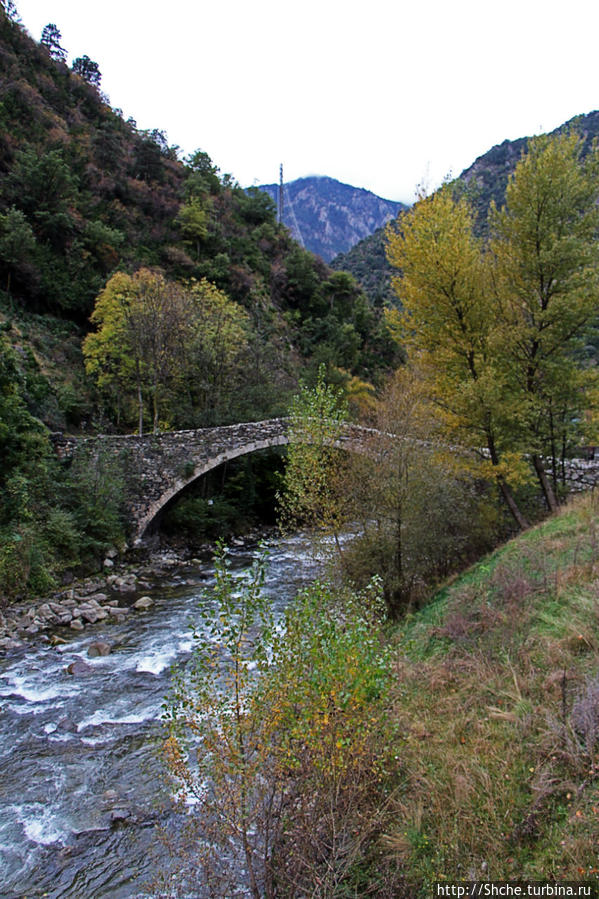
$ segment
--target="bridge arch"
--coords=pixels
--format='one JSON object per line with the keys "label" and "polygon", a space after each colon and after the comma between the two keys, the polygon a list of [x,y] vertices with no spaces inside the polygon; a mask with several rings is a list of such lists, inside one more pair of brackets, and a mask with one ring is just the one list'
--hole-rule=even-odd
{"label": "bridge arch", "polygon": [[208,459],[199,461],[194,467],[193,472],[190,476],[183,478],[178,478],[154,501],[150,504],[147,510],[141,515],[136,524],[136,532],[133,545],[139,545],[143,540],[149,528],[168,504],[202,476],[217,468],[222,464],[242,456],[266,449],[287,445],[289,441],[287,433],[281,433],[261,440],[257,439],[238,446],[233,446]]}

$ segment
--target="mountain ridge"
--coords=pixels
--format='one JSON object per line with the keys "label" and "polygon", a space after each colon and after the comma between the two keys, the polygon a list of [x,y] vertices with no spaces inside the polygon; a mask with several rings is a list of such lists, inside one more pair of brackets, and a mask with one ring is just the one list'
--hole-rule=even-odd
{"label": "mountain ridge", "polygon": [[[525,149],[530,135],[512,140],[505,140],[478,157],[454,180],[466,185],[477,217],[479,233],[485,234],[487,211],[492,200],[500,207],[503,203],[508,179]],[[391,285],[393,271],[386,259],[384,228],[380,228],[372,234],[364,238],[346,252],[332,259],[329,264],[333,269],[353,274],[373,303],[397,304],[397,299]],[[599,111],[595,110],[588,113],[575,116],[549,133],[553,135],[568,129],[578,128],[584,142],[583,153],[599,135]]]}
{"label": "mountain ridge", "polygon": [[[352,186],[326,175],[309,175],[283,184],[283,222],[290,230],[294,238],[306,248],[328,262],[392,219],[403,209],[407,208],[403,203],[382,198],[365,188]],[[258,185],[258,189],[266,193],[277,203],[279,194],[279,184],[273,183],[265,185]]]}

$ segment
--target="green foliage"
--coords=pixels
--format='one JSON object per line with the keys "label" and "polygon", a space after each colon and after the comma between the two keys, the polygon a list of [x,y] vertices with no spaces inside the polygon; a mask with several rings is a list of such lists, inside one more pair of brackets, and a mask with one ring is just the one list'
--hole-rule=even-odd
{"label": "green foliage", "polygon": [[107,549],[112,546],[121,546],[125,541],[125,521],[123,510],[125,496],[124,475],[125,460],[109,454],[100,446],[92,444],[78,451],[66,478],[65,490],[67,511],[61,511],[65,519],[68,551],[73,555],[72,561],[88,564],[101,562]]}
{"label": "green foliage", "polygon": [[212,423],[222,418],[231,396],[242,375],[242,365],[248,341],[249,317],[244,310],[206,280],[185,286],[166,280],[162,275],[142,268],[133,277],[119,272],[111,278],[99,296],[91,320],[99,329],[85,338],[83,349],[87,371],[96,378],[99,387],[117,408],[117,414],[130,421],[132,410],[136,404],[139,434],[143,431],[144,413],[149,405],[154,433],[162,422],[179,426],[184,415],[187,423]]}
{"label": "green foliage", "polygon": [[[596,317],[596,298],[599,285],[599,253],[597,249],[599,152],[595,146],[581,160],[582,140],[574,133],[533,139],[508,184],[504,210],[491,209],[490,220],[493,284],[499,321],[493,335],[494,347],[504,400],[502,428],[508,432],[511,446],[531,454],[533,460],[545,455],[553,460],[555,483],[557,479],[556,463],[561,452],[581,442],[581,428],[587,412],[593,411],[593,391],[597,386],[596,371],[582,368],[575,353]],[[556,509],[556,499],[547,482],[542,482],[549,508]]]}
{"label": "green foliage", "polygon": [[10,347],[6,336],[0,335],[0,504],[0,599],[4,601],[34,593],[46,592],[55,585],[55,578],[66,568],[97,562],[108,546],[123,543],[123,527],[120,513],[123,496],[122,476],[118,463],[91,451],[78,457],[67,474],[59,465],[48,438],[48,431],[28,409],[43,400],[47,385],[36,373],[32,365],[25,366]]}
{"label": "green foliage", "polygon": [[[230,461],[220,468],[206,474],[188,488],[182,496],[167,509],[161,521],[161,531],[173,538],[183,537],[187,541],[221,538],[231,534],[242,534],[254,526],[275,524],[276,491],[279,485],[283,461],[280,451],[270,450],[245,456],[239,459]],[[193,475],[193,463],[189,470],[181,472],[183,477],[188,478]]]}
{"label": "green foliage", "polygon": [[367,850],[383,830],[391,742],[385,712],[390,684],[388,657],[374,623],[380,602],[375,584],[362,594],[336,598],[326,586],[316,585],[300,597],[277,628],[262,588],[264,577],[263,559],[258,560],[248,581],[234,578],[222,548],[217,556],[215,584],[188,670],[181,676],[164,710],[170,733],[165,743],[166,764],[180,787],[182,800],[194,796],[201,828],[192,835],[189,868],[177,876],[183,890],[199,883],[221,896],[231,893],[240,870],[245,872],[247,888],[253,897],[292,895],[320,881],[324,895],[339,895],[351,885]]}
{"label": "green foliage", "polygon": [[65,63],[67,58],[67,53],[60,44],[62,36],[60,31],[55,24],[51,23],[44,27],[39,44],[46,48],[52,58],[60,62]]}
{"label": "green foliage", "polygon": [[101,73],[99,69],[98,63],[90,59],[88,55],[84,55],[74,59],[72,65],[72,71],[79,76],[89,84],[99,87],[101,80]]}
{"label": "green foliage", "polygon": [[338,486],[344,470],[345,455],[335,444],[340,438],[347,415],[347,407],[342,397],[342,392],[326,383],[324,365],[320,365],[316,385],[312,389],[304,385],[300,394],[294,398],[290,412],[289,441],[283,488],[280,496],[281,516],[284,527],[296,527],[300,524],[334,534],[337,538],[343,517],[343,501]]}

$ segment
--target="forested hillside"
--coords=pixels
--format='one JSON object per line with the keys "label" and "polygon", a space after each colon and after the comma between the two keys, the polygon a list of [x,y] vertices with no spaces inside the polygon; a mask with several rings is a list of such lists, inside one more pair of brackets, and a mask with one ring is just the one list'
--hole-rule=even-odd
{"label": "forested hillside", "polygon": [[[470,199],[477,215],[477,229],[479,233],[486,233],[489,204],[493,201],[499,208],[503,204],[507,182],[528,143],[528,138],[524,137],[514,141],[506,140],[476,159],[472,165],[461,173],[457,181],[466,187]],[[396,299],[391,284],[392,269],[385,256],[385,229],[380,229],[331,261],[331,267],[337,270],[349,272],[355,277],[372,302],[379,302],[382,298],[393,303]],[[585,152],[599,133],[599,110],[571,119],[551,133],[558,134],[575,126],[583,138]]]}
{"label": "forested hillside", "polygon": [[[323,261],[300,247],[276,220],[274,204],[261,190],[244,190],[200,149],[184,160],[159,128],[145,132],[112,107],[100,89],[102,64],[80,56],[69,69],[57,25],[47,25],[39,44],[24,31],[13,2],[0,6],[0,509],[0,592],[10,595],[51,582],[50,571],[97,557],[108,542],[123,538],[115,473],[98,475],[92,497],[83,472],[70,472],[67,485],[53,458],[47,430],[102,432],[194,427],[283,413],[299,380],[325,363],[332,379],[347,386],[377,381],[398,353],[380,311],[372,307],[351,276],[330,270]],[[82,509],[83,496],[97,507]]]}
{"label": "forested hillside", "polygon": [[282,371],[312,355],[316,340],[314,321],[335,313],[337,301],[363,310],[344,348],[337,347],[332,321],[318,327],[319,351],[334,365],[361,372],[374,363],[361,354],[377,328],[350,280],[332,274],[322,262],[304,251],[276,223],[271,201],[259,190],[244,191],[200,150],[182,163],[161,130],[142,131],[109,106],[96,84],[68,68],[55,42],[37,44],[4,12],[0,16],[0,280],[5,300],[19,310],[60,316],[85,328],[97,297],[114,270],[134,271],[142,267],[159,268],[168,279],[206,279],[247,310],[261,338],[279,349],[278,368]]}

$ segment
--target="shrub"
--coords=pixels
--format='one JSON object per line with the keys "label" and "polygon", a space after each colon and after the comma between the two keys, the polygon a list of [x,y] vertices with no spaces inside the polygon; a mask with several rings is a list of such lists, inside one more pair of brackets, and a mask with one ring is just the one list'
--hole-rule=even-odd
{"label": "shrub", "polygon": [[180,789],[180,800],[194,799],[190,861],[179,879],[183,891],[200,884],[218,895],[234,895],[240,875],[253,898],[304,894],[318,882],[321,896],[334,896],[370,879],[367,861],[386,818],[389,800],[386,794],[393,742],[388,723],[389,658],[375,622],[380,616],[380,589],[376,583],[358,595],[334,596],[330,587],[318,583],[299,596],[277,628],[263,592],[264,562],[259,558],[249,581],[242,584],[233,577],[222,548],[216,560],[216,582],[202,631],[195,634],[196,646],[190,666],[179,678],[164,709],[169,733],[164,745],[166,764]]}

